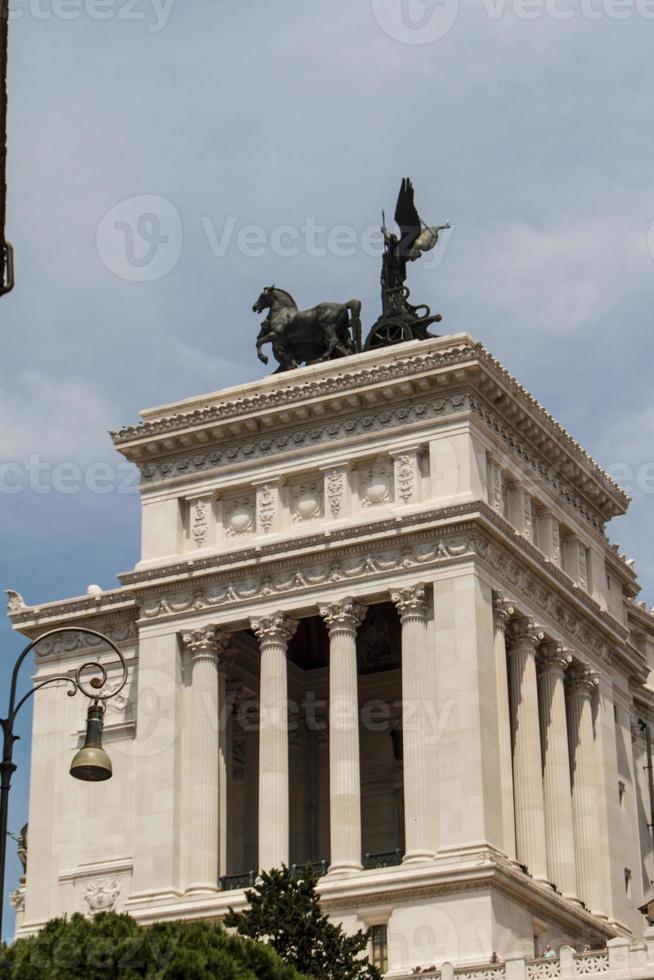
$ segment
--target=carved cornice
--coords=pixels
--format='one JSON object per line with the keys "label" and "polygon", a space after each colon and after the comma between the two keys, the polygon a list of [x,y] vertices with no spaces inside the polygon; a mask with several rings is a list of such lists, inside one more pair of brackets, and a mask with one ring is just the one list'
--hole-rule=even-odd
{"label": "carved cornice", "polygon": [[301,429],[281,426],[275,435],[233,441],[173,454],[163,454],[155,459],[139,461],[144,485],[150,488],[188,479],[196,475],[204,476],[227,466],[246,463],[320,445],[335,446],[340,440],[368,437],[375,433],[408,425],[417,426],[438,418],[462,414],[475,415],[505,444],[507,452],[531,470],[532,474],[543,481],[561,500],[563,506],[571,507],[580,518],[596,530],[601,530],[609,515],[596,506],[590,506],[573,488],[569,480],[565,479],[560,466],[549,461],[533,450],[515,428],[503,421],[498,414],[484,399],[463,386],[459,391],[436,399],[429,397],[398,400],[394,405],[334,418],[313,425],[305,423]]}
{"label": "carved cornice", "polygon": [[427,593],[425,584],[422,583],[397,590],[391,593],[391,600],[396,607],[403,623],[404,622],[413,619],[424,621],[427,615]]}
{"label": "carved cornice", "polygon": [[[539,451],[549,462],[569,469],[571,478],[589,495],[597,497],[596,506],[607,518],[626,509],[629,498],[592,458],[538,402],[477,342],[466,334],[449,338],[441,338],[408,347],[360,355],[322,366],[319,373],[308,369],[293,376],[267,379],[253,394],[231,396],[229,391],[206,397],[204,405],[185,412],[160,410],[159,416],[111,434],[115,444],[129,458],[138,459],[141,444],[163,437],[167,444],[179,432],[188,441],[200,430],[207,430],[211,434],[239,419],[243,420],[243,431],[258,431],[263,416],[276,412],[293,417],[293,407],[304,405],[295,421],[305,422],[310,408],[321,399],[350,394],[350,400],[359,401],[352,393],[364,388],[372,398],[377,390],[414,383],[428,388],[433,378],[436,383],[447,382],[447,368],[458,368],[456,382],[467,373],[478,389],[486,394],[516,428],[523,428],[539,446]],[[206,442],[208,437],[205,431],[201,437]],[[279,421],[271,420],[271,425],[278,425]],[[316,414],[324,414],[323,407]]]}
{"label": "carved cornice", "polygon": [[366,606],[357,602],[351,598],[347,598],[339,602],[321,606],[319,611],[327,626],[330,634],[338,632],[347,632],[355,635],[364,619],[367,611]]}
{"label": "carved cornice", "polygon": [[255,394],[249,397],[225,398],[210,406],[183,413],[176,413],[110,433],[116,447],[128,445],[144,438],[164,435],[247,416],[287,408],[292,405],[380,384],[384,384],[448,367],[454,367],[474,359],[484,348],[478,343],[467,337],[460,342],[427,354],[394,359],[359,369],[355,359],[348,359],[348,368],[337,373],[321,377],[314,376],[304,381],[301,375],[288,384],[277,378],[275,386],[270,382],[270,390]]}
{"label": "carved cornice", "polygon": [[396,403],[368,411],[359,412],[302,425],[301,429],[282,425],[276,426],[274,435],[264,434],[262,438],[241,439],[202,449],[150,461],[146,459],[140,464],[144,484],[151,485],[218,469],[222,467],[271,457],[304,448],[326,445],[332,447],[341,440],[368,436],[373,433],[418,423],[471,410],[472,400],[469,392],[459,392],[452,395],[428,399],[401,399]]}

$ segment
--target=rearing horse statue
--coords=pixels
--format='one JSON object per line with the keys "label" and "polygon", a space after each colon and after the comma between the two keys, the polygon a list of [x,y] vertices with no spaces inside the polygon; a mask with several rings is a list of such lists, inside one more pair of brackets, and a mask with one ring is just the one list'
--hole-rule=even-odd
{"label": "rearing horse statue", "polygon": [[296,368],[303,363],[310,364],[356,353],[361,350],[361,301],[351,300],[344,304],[332,303],[322,303],[309,310],[299,311],[293,298],[288,292],[270,285],[264,289],[253,307],[254,313],[261,313],[267,308],[270,312],[263,322],[257,340],[257,356],[266,365],[269,359],[262,351],[263,344],[271,343],[274,356],[279,363],[276,373]]}

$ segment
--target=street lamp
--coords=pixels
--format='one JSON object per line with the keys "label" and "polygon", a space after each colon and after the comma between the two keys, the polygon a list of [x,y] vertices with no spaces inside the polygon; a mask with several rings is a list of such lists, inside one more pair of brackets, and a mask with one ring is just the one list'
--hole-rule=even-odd
{"label": "street lamp", "polygon": [[[126,684],[128,674],[126,662],[118,647],[106,636],[94,630],[83,627],[63,627],[46,632],[28,645],[19,656],[13,668],[7,717],[0,720],[3,736],[3,751],[0,766],[0,939],[2,930],[9,795],[12,776],[16,769],[13,759],[13,747],[18,738],[14,733],[14,725],[17,714],[28,699],[43,687],[62,680],[69,685],[68,696],[73,697],[80,691],[91,701],[87,714],[87,727],[85,743],[72,760],[70,774],[80,780],[95,782],[111,779],[112,772],[111,761],[102,747],[102,731],[105,702],[119,694]],[[122,670],[122,677],[117,687],[106,693],[102,693],[108,678],[106,668],[96,661],[87,661],[78,668],[73,676],[60,675],[35,684],[16,704],[16,692],[19,671],[26,657],[40,643],[55,636],[68,633],[80,633],[94,637],[109,646],[118,656]],[[81,677],[88,670],[100,675],[91,678],[88,682],[90,691]]]}

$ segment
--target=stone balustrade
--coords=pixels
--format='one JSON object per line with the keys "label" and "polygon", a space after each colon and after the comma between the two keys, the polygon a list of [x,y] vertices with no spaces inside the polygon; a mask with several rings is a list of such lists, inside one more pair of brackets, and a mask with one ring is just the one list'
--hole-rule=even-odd
{"label": "stone balustrade", "polygon": [[525,958],[508,956],[503,962],[455,967],[447,961],[435,970],[424,969],[419,973],[390,973],[386,976],[395,980],[413,980],[417,976],[430,980],[549,980],[554,977],[564,980],[579,976],[603,976],[604,980],[654,980],[654,927],[650,927],[645,934],[645,943],[639,944],[621,936],[608,941],[606,948],[585,953],[577,953],[572,947],[563,946],[556,957]]}

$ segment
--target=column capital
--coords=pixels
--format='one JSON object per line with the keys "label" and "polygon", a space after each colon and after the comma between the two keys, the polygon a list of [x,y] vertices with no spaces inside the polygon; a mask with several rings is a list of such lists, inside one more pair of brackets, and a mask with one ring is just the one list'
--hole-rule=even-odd
{"label": "column capital", "polygon": [[321,616],[325,622],[330,633],[338,631],[356,633],[366,614],[367,608],[349,597],[339,602],[321,606],[319,610]]}
{"label": "column capital", "polygon": [[571,654],[564,644],[556,641],[546,641],[540,646],[537,662],[537,667],[539,675],[553,674],[562,676],[572,663],[573,659]]}
{"label": "column capital", "polygon": [[571,696],[580,696],[590,699],[599,685],[599,680],[597,676],[588,665],[578,662],[574,662],[570,667],[567,673],[568,685],[568,689]]}
{"label": "column capital", "polygon": [[537,624],[531,619],[527,618],[519,620],[513,620],[507,633],[508,647],[509,653],[517,652],[527,650],[535,653],[537,648],[545,640],[545,634]]}
{"label": "column capital", "polygon": [[423,582],[416,585],[396,590],[391,593],[391,600],[397,609],[402,621],[409,619],[426,619],[427,613],[427,599],[426,586]]}
{"label": "column capital", "polygon": [[219,669],[226,670],[231,662],[231,657],[227,652],[231,638],[229,634],[214,624],[200,629],[186,631],[181,634],[183,646],[190,654],[193,661],[207,659],[217,662]]}
{"label": "column capital", "polygon": [[632,741],[636,742],[637,741],[644,738],[646,732],[647,724],[642,719],[633,717],[630,718],[630,729]]}
{"label": "column capital", "polygon": [[252,618],[250,622],[251,627],[260,643],[269,642],[287,645],[293,637],[298,626],[298,622],[283,612],[276,612],[268,616]]}
{"label": "column capital", "polygon": [[501,629],[505,635],[510,623],[514,618],[517,612],[514,603],[501,593],[493,592],[493,604],[494,624],[497,629]]}

